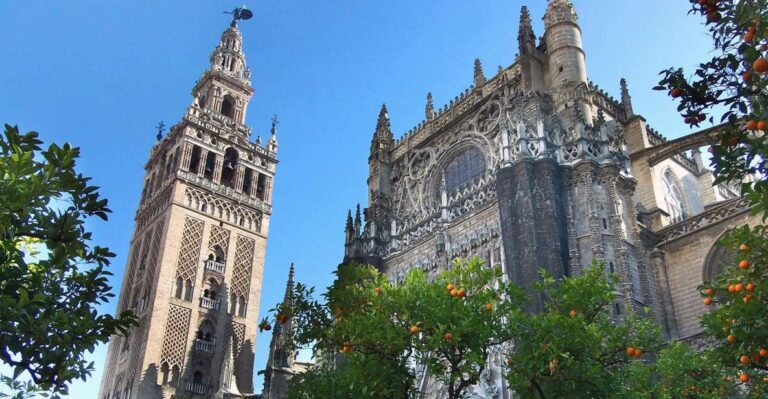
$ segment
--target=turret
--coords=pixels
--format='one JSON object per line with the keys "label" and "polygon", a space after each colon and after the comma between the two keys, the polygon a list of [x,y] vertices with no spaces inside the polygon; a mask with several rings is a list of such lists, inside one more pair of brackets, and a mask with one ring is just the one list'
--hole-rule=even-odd
{"label": "turret", "polygon": [[587,73],[585,63],[585,55],[582,45],[582,34],[575,8],[570,0],[549,0],[547,10],[544,17],[545,29],[544,39],[548,58],[548,83],[551,88],[558,88],[566,84],[587,83]]}
{"label": "turret", "polygon": [[373,137],[369,159],[368,197],[368,208],[366,212],[366,227],[371,238],[380,238],[380,234],[385,234],[390,222],[389,210],[390,204],[391,150],[393,146],[393,137],[386,105],[382,105]]}
{"label": "turret", "polygon": [[432,94],[430,91],[427,95],[426,105],[425,110],[425,116],[427,121],[430,121],[434,119],[436,114],[435,115],[434,104]]}

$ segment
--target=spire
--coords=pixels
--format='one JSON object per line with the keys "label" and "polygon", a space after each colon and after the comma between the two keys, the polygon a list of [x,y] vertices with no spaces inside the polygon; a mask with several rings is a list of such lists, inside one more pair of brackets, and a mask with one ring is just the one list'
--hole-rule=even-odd
{"label": "spire", "polygon": [[345,231],[350,232],[348,231],[352,231],[353,227],[353,221],[352,217],[351,210],[349,210],[348,213],[346,220],[346,222]]}
{"label": "spire", "polygon": [[294,263],[292,262],[289,269],[289,273],[284,296],[283,303],[292,303],[293,301],[294,276],[295,270]]}
{"label": "spire", "polygon": [[479,58],[474,60],[474,85],[479,88],[481,86],[486,82],[486,79],[484,75],[481,62]]}
{"label": "spire", "polygon": [[434,105],[433,100],[432,94],[430,91],[427,95],[426,112],[426,120],[429,121],[434,119],[435,115]]}
{"label": "spire", "polygon": [[521,9],[518,38],[519,46],[519,55],[532,54],[536,46],[536,38],[534,33],[528,8],[524,5]]}
{"label": "spire", "polygon": [[374,133],[372,141],[372,152],[377,149],[383,147],[388,147],[391,143],[393,139],[388,112],[385,104],[382,105],[378,118],[375,132]]}
{"label": "spire", "polygon": [[362,220],[361,219],[361,213],[360,206],[361,205],[357,204],[355,217],[354,222],[354,228],[356,235],[360,235],[361,231]]}
{"label": "spire", "polygon": [[630,95],[627,86],[627,81],[623,78],[620,80],[621,92],[621,103],[624,108],[627,119],[628,118],[632,117],[634,114]]}

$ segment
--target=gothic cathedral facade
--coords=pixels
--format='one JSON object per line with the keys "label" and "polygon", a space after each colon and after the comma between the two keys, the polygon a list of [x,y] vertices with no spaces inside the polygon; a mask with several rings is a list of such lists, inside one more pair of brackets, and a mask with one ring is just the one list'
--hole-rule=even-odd
{"label": "gothic cathedral facade", "polygon": [[271,212],[272,188],[277,161],[276,120],[272,125],[271,138],[265,143],[250,141],[252,130],[244,124],[247,107],[253,93],[243,51],[241,33],[233,21],[210,57],[211,64],[192,89],[194,100],[180,121],[154,145],[145,166],[146,174],[117,309],[118,313],[131,309],[138,317],[139,324],[128,337],[114,336],[110,343],[98,399],[126,399],[236,397],[253,392],[254,352],[266,245]]}
{"label": "gothic cathedral facade", "polygon": [[[370,147],[367,208],[347,215],[344,262],[372,264],[398,282],[409,269],[420,268],[432,274],[449,267],[453,258],[476,256],[502,268],[507,278],[525,287],[535,280],[540,267],[559,277],[578,274],[596,257],[605,260],[606,268],[620,277],[611,312],[619,320],[628,309],[651,309],[651,315],[663,328],[669,338],[696,342],[702,332],[698,320],[705,310],[696,287],[719,270],[727,256],[713,244],[728,227],[757,221],[735,188],[724,185],[713,186],[713,174],[705,167],[698,149],[708,144],[708,131],[669,141],[651,128],[643,117],[634,112],[625,80],[621,81],[621,98],[617,101],[588,80],[581,29],[571,0],[549,0],[544,18],[544,37],[537,41],[528,10],[522,7],[519,30],[519,54],[514,63],[487,79],[480,62],[475,60],[474,85],[437,110],[429,93],[424,120],[397,140],[393,135],[386,106],[381,109]],[[478,398],[511,398],[503,376],[502,351],[490,355],[490,366],[472,395]],[[439,383],[422,374],[421,389],[430,398],[444,397]]]}

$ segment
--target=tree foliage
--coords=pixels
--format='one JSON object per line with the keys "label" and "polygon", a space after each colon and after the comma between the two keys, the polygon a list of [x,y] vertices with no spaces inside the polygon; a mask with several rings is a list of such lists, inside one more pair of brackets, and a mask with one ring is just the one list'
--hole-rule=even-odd
{"label": "tree foliage", "polygon": [[5,125],[5,134],[0,137],[0,310],[0,360],[14,368],[14,379],[26,371],[34,383],[44,390],[66,393],[68,383],[76,379],[86,379],[93,370],[93,364],[84,360],[84,354],[94,349],[96,344],[106,342],[113,333],[124,333],[136,321],[128,311],[117,318],[98,314],[95,307],[113,296],[107,282],[109,259],[115,255],[106,248],[91,245],[91,233],[85,228],[85,220],[94,216],[106,221],[109,211],[106,199],[100,198],[97,187],[89,185],[89,179],[76,172],[75,166],[80,150],[67,144],[60,146],[53,144],[43,151],[36,132],[20,134],[17,127]]}

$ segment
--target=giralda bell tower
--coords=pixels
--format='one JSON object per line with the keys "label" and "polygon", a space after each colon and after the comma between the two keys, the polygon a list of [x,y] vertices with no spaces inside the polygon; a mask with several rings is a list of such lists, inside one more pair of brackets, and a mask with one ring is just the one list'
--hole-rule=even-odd
{"label": "giralda bell tower", "polygon": [[271,138],[265,143],[250,141],[251,129],[244,124],[248,104],[254,92],[242,47],[243,39],[236,23],[253,15],[247,9],[235,9],[233,20],[210,57],[211,67],[202,74],[192,90],[193,101],[179,122],[153,146],[145,166],[146,174],[118,304],[118,313],[131,308],[139,317],[139,326],[131,330],[130,337],[115,336],[111,339],[98,399],[143,399],[179,397],[202,398],[236,397],[253,391],[252,376],[257,323],[277,152],[276,119],[272,121]]}

